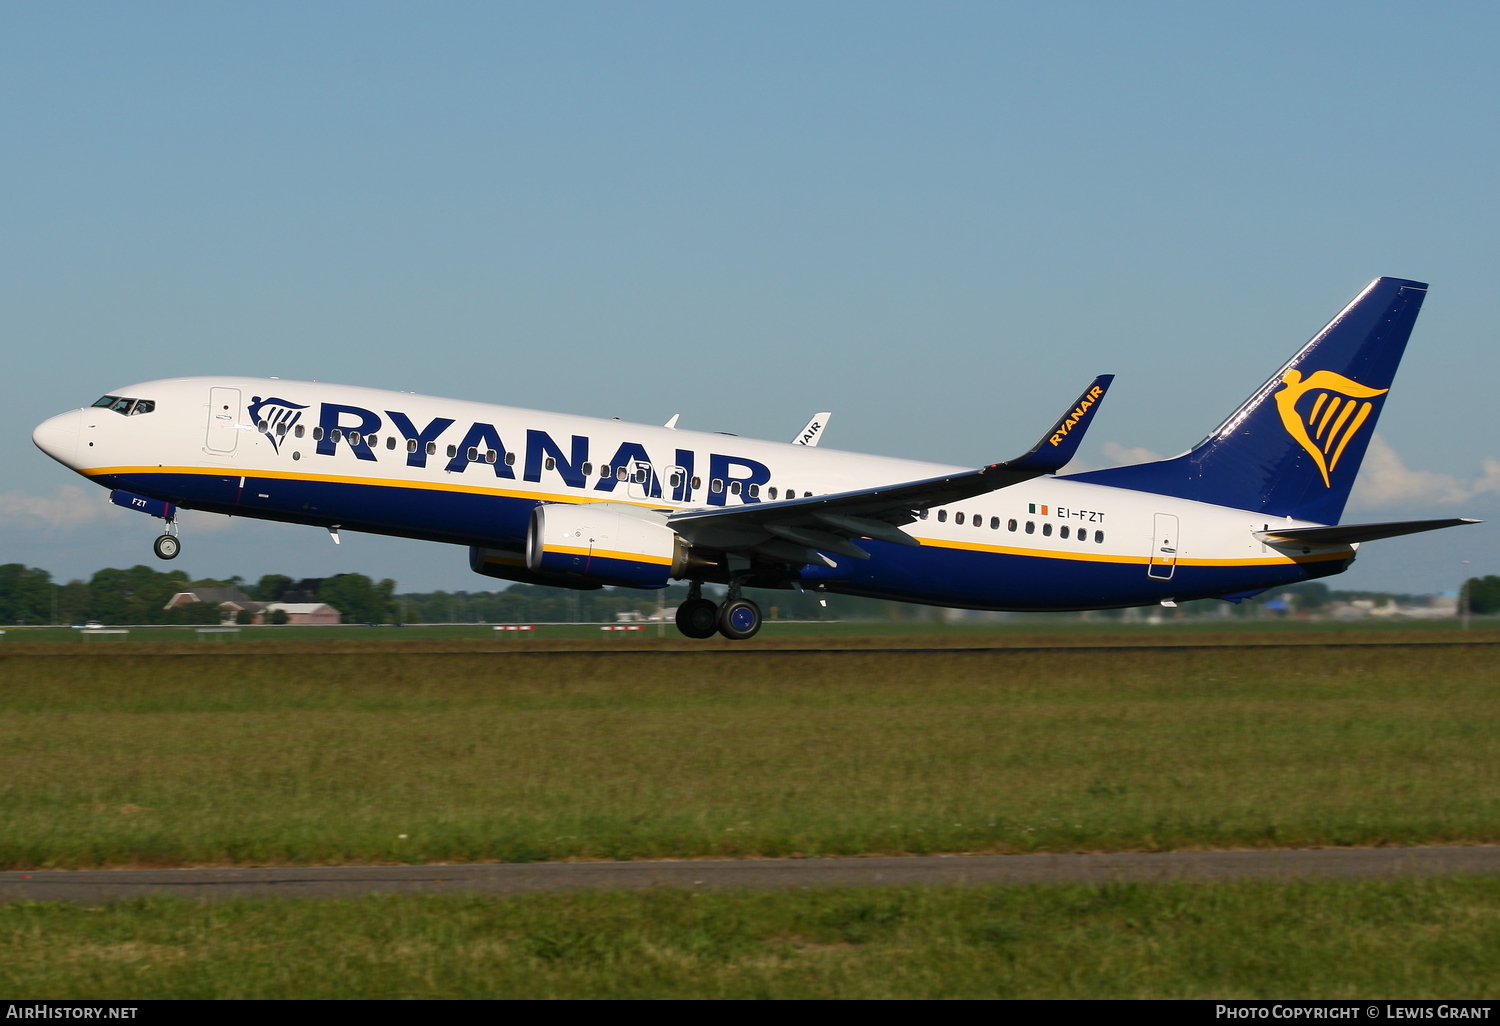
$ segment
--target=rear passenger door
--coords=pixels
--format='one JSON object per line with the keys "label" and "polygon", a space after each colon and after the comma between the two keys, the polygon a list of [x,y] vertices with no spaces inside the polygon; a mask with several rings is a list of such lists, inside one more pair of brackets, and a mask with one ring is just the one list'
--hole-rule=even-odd
{"label": "rear passenger door", "polygon": [[1152,547],[1148,567],[1148,576],[1167,581],[1172,578],[1180,549],[1180,539],[1178,533],[1178,516],[1158,513],[1154,517],[1154,526]]}

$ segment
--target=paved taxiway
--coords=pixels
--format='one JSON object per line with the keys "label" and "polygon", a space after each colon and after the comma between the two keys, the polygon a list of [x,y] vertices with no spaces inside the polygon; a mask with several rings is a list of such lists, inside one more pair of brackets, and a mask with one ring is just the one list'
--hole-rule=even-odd
{"label": "paved taxiway", "polygon": [[296,898],[354,897],[371,893],[515,893],[585,889],[672,887],[716,890],[864,886],[1131,881],[1320,878],[1362,879],[1403,876],[1500,875],[1500,845],[1477,846],[1084,854],[721,860],[199,869],[0,872],[0,901],[34,900],[92,903],[152,895],[215,899],[257,896]]}

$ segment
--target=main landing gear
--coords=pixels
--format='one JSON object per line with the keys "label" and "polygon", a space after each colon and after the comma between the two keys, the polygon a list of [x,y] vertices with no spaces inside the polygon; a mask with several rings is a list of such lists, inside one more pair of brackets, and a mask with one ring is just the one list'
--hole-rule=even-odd
{"label": "main landing gear", "polygon": [[162,560],[172,560],[180,553],[181,547],[176,520],[174,518],[167,521],[167,532],[155,539],[152,546],[154,554]]}
{"label": "main landing gear", "polygon": [[677,608],[676,623],[679,631],[688,638],[705,639],[718,633],[732,640],[746,640],[758,632],[762,623],[762,612],[753,601],[740,597],[738,583],[731,585],[729,594],[722,606],[702,597],[700,584],[695,582],[690,585],[688,599]]}

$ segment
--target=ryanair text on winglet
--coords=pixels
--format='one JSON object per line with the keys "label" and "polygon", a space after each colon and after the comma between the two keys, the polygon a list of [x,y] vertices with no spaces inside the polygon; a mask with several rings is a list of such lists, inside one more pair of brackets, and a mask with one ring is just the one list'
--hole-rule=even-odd
{"label": "ryanair text on winglet", "polygon": [[1086,413],[1099,399],[1103,394],[1104,389],[1096,385],[1087,392],[1077,407],[1066,416],[1049,439],[1050,444],[1057,446],[1068,435],[1072,428],[1084,417]]}

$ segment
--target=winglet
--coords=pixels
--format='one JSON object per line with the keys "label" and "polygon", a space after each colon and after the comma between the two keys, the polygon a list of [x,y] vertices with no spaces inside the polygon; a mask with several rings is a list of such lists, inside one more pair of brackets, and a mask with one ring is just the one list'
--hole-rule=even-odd
{"label": "winglet", "polygon": [[1073,459],[1097,408],[1113,379],[1112,373],[1097,377],[1053,427],[1026,455],[1001,465],[1008,469],[1034,470],[1043,473],[1056,472]]}
{"label": "winglet", "polygon": [[831,412],[818,412],[793,440],[792,444],[812,447],[817,445],[821,437],[821,433],[826,427],[831,417]]}

